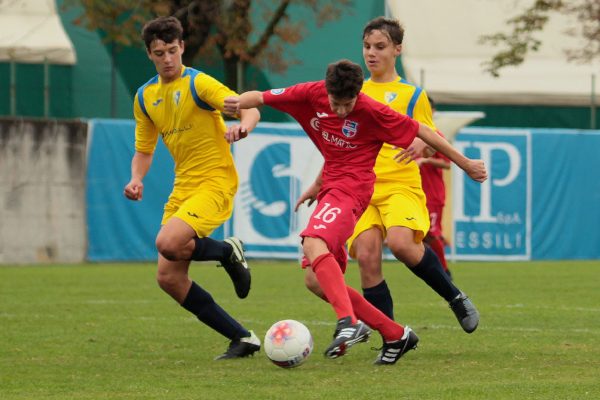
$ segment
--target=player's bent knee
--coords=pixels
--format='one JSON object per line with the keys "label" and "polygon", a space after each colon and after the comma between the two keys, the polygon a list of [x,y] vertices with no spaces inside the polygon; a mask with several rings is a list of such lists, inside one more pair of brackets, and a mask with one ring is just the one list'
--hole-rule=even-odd
{"label": "player's bent knee", "polygon": [[179,286],[179,279],[175,275],[166,273],[158,273],[156,277],[157,282],[160,288],[166,292],[171,294],[175,292]]}
{"label": "player's bent knee", "polygon": [[180,246],[174,241],[167,238],[163,238],[159,236],[156,241],[156,247],[159,253],[165,258],[170,261],[179,261]]}
{"label": "player's bent knee", "polygon": [[390,250],[395,257],[397,259],[408,266],[408,267],[412,267],[418,264],[422,258],[424,253],[423,245],[412,242],[413,243],[405,243],[398,245],[390,246]]}
{"label": "player's bent knee", "polygon": [[167,248],[158,248],[158,252],[166,259],[170,261],[178,261],[179,259],[178,257],[178,253],[174,250]]}
{"label": "player's bent knee", "polygon": [[356,255],[356,259],[362,272],[365,271],[368,273],[373,273],[381,270],[381,260],[380,253],[358,252]]}

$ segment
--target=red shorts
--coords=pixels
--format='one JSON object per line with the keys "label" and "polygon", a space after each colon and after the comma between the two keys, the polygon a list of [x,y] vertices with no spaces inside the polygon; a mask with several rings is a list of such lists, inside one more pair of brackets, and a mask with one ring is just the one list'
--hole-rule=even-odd
{"label": "red shorts", "polygon": [[444,206],[442,205],[427,205],[429,212],[430,224],[430,228],[428,234],[434,237],[442,237],[442,214]]}
{"label": "red shorts", "polygon": [[[303,238],[308,237],[319,238],[326,242],[328,249],[334,256],[344,273],[345,272],[347,263],[347,254],[345,244],[348,239],[353,233],[355,225],[362,214],[364,210],[354,198],[341,190],[333,188],[329,190],[320,197],[317,206],[310,218],[306,228],[299,234]],[[311,263],[303,256],[302,266],[307,267]]]}

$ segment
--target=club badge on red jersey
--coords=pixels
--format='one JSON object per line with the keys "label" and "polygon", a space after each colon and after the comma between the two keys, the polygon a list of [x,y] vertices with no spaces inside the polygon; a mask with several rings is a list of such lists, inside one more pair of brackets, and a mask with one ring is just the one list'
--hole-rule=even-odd
{"label": "club badge on red jersey", "polygon": [[344,120],[344,123],[342,128],[342,132],[347,138],[351,138],[355,136],[357,132],[358,128],[358,123],[350,120]]}

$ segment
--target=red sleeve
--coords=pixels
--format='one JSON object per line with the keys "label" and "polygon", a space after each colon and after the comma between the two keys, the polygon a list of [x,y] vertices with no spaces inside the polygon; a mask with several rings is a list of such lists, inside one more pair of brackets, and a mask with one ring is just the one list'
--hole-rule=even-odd
{"label": "red sleeve", "polygon": [[287,88],[273,89],[263,92],[263,98],[264,104],[284,112],[291,114],[292,116],[299,110],[307,106],[310,87],[311,83],[303,83],[294,85]]}
{"label": "red sleeve", "polygon": [[403,148],[407,148],[415,138],[419,129],[419,122],[418,122],[407,116],[397,112],[385,105],[381,104],[382,105],[375,110],[374,119],[380,125],[380,129],[377,130],[379,136],[384,142]]}

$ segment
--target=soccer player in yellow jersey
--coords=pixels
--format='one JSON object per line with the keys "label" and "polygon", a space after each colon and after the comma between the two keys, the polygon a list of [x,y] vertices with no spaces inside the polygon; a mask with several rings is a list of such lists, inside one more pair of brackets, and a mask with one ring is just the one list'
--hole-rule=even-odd
{"label": "soccer player in yellow jersey", "polygon": [[[188,272],[191,260],[218,260],[231,278],[238,297],[245,298],[249,293],[251,280],[242,242],[235,236],[218,242],[208,236],[231,216],[238,180],[229,144],[225,137],[226,127],[221,114],[225,98],[236,94],[215,79],[201,72],[182,65],[184,47],[182,26],[175,17],[161,17],[147,23],[141,31],[148,57],[154,64],[158,74],[139,89],[134,99],[135,133],[135,152],[131,165],[131,181],[125,186],[124,193],[129,200],[142,200],[143,180],[151,165],[156,144],[160,135],[175,162],[175,178],[173,190],[165,206],[160,230],[156,239],[156,246],[159,252],[157,277],[158,285],[184,308],[195,315],[201,321],[231,341],[227,351],[216,359],[247,357],[260,349],[260,341],[253,332],[246,329],[216,303],[210,294],[189,278]],[[261,116],[257,109],[240,111],[240,123],[229,128],[235,135],[243,137],[253,130]]]}
{"label": "soccer player in yellow jersey", "polygon": [[[358,261],[364,297],[393,320],[393,301],[382,271],[382,252],[384,241],[397,259],[402,262],[416,275],[448,302],[462,328],[469,334],[476,329],[479,321],[479,314],[469,298],[455,286],[443,270],[439,260],[430,247],[423,244],[423,239],[430,227],[425,195],[422,189],[419,168],[416,162],[398,163],[393,156],[399,151],[385,143],[378,156],[374,169],[376,176],[373,195],[369,205],[355,226],[353,234],[347,242],[350,255]],[[396,20],[379,17],[368,22],[363,32],[363,56],[371,77],[363,85],[362,92],[374,99],[436,130],[432,117],[432,112],[425,91],[401,78],[395,68],[396,59],[401,54],[404,30]],[[418,137],[405,151],[414,159],[429,150]],[[306,200],[314,201],[319,184],[318,178],[297,201],[296,209]],[[314,282],[306,280],[307,287],[314,292]]]}
{"label": "soccer player in yellow jersey", "polygon": [[[357,224],[353,235],[348,242],[349,254],[359,262],[364,297],[391,317],[393,316],[393,302],[382,272],[382,248],[384,240],[394,256],[446,300],[464,330],[469,334],[476,329],[479,321],[479,314],[469,298],[455,286],[444,271],[438,258],[429,246],[424,245],[423,240],[430,227],[426,198],[422,189],[419,168],[416,162],[396,163],[392,156],[398,151],[386,143],[380,152],[374,168],[377,177],[372,198],[369,206]],[[396,58],[401,54],[404,30],[396,20],[379,17],[370,21],[363,30],[363,57],[371,76],[364,84],[362,91],[374,99],[388,105],[396,111],[410,116],[436,130],[432,117],[432,111],[425,91],[400,77],[395,68]],[[415,150],[421,145],[414,142],[408,152]]]}

